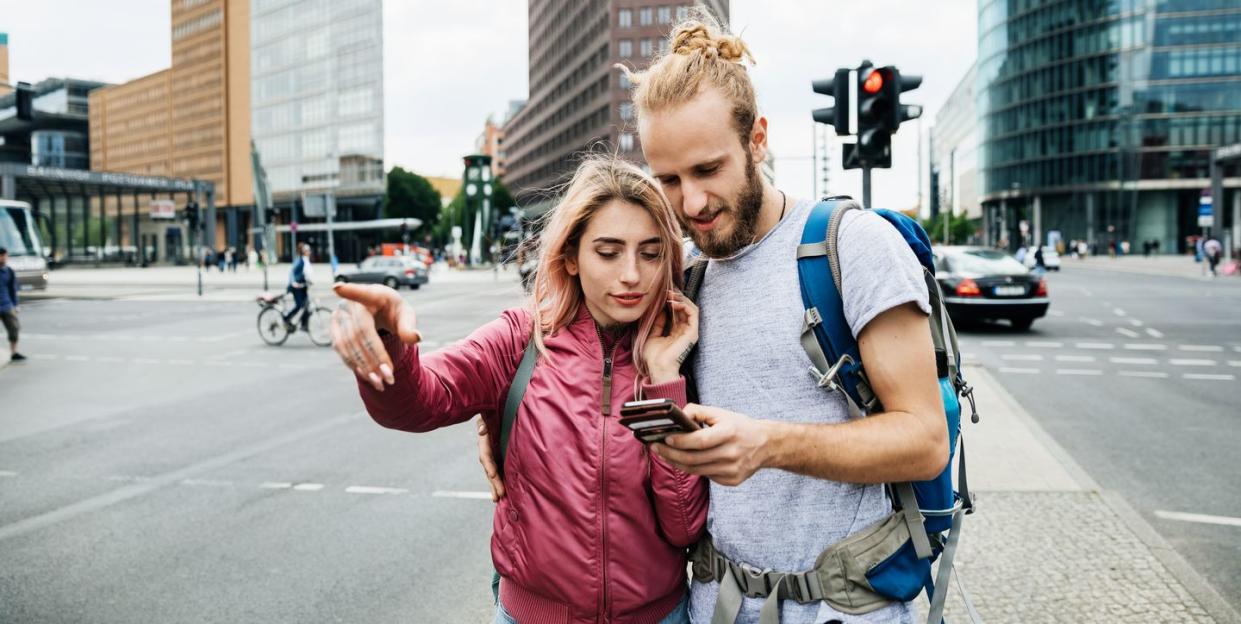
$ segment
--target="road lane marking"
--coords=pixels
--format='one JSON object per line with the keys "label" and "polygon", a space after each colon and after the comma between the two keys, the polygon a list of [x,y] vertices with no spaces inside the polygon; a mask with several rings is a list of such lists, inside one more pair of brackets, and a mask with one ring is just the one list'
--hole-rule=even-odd
{"label": "road lane marking", "polygon": [[1102,375],[1102,371],[1097,369],[1056,369],[1056,375],[1063,375],[1086,376],[1095,376]]}
{"label": "road lane marking", "polygon": [[176,359],[171,360],[167,360],[170,365],[191,365],[195,363],[190,360]]}
{"label": "road lane marking", "polygon": [[1145,332],[1152,337],[1157,338],[1163,338],[1164,334],[1156,329],[1147,327]]}
{"label": "road lane marking", "polygon": [[156,365],[161,363],[161,361],[157,359],[145,358],[135,358],[132,362],[139,364],[152,364]]}
{"label": "road lane marking", "polygon": [[1119,375],[1124,377],[1151,378],[1165,379],[1169,377],[1169,374],[1165,372],[1149,371],[1125,371],[1119,371]]}
{"label": "road lane marking", "polygon": [[224,487],[232,487],[235,483],[227,480],[205,479],[200,479],[190,478],[188,479],[184,479],[180,482],[182,485],[199,486]]}
{"label": "road lane marking", "polygon": [[103,363],[119,363],[124,361],[124,359],[119,357],[105,356],[95,357],[95,361]]}
{"label": "road lane marking", "polygon": [[1095,327],[1100,327],[1105,324],[1103,322],[1096,319],[1088,318],[1084,317],[1080,317],[1079,320],[1088,324]]}
{"label": "road lane marking", "polygon": [[286,489],[291,488],[294,484],[287,482],[264,482],[259,484],[258,488],[259,487],[263,489]]}
{"label": "road lane marking", "polygon": [[1192,359],[1174,358],[1170,360],[1170,364],[1174,366],[1214,366],[1218,363],[1214,360],[1200,359]]}
{"label": "road lane marking", "polygon": [[321,433],[356,420],[360,415],[355,412],[342,415],[300,428],[292,432],[226,453],[150,478],[146,478],[143,482],[126,485],[105,493],[75,502],[53,510],[5,524],[0,526],[0,542],[19,536],[150,493],[195,475],[249,458]]}
{"label": "road lane marking", "polygon": [[1043,355],[1031,354],[1005,354],[1001,355],[1001,359],[1013,361],[1043,361]]}
{"label": "road lane marking", "polygon": [[1221,352],[1224,350],[1222,346],[1216,345],[1179,345],[1178,349],[1183,351],[1198,352]]}
{"label": "road lane marking", "polygon": [[1228,365],[1232,367],[1241,367],[1241,360],[1228,360]]}
{"label": "road lane marking", "polygon": [[28,356],[33,359],[44,360],[54,360],[59,359],[59,356],[54,354],[40,354],[36,353]]}
{"label": "road lane marking", "polygon": [[1111,350],[1115,348],[1115,345],[1108,343],[1084,342],[1078,342],[1075,346],[1080,349],[1103,350]]}
{"label": "road lane marking", "polygon": [[1115,315],[1123,317],[1126,316],[1126,312],[1122,309],[1118,308],[1113,308],[1113,312]]}
{"label": "road lane marking", "polygon": [[292,490],[299,491],[317,491],[321,490],[325,487],[324,484],[318,483],[300,483],[293,486]]}
{"label": "road lane marking", "polygon": [[1092,356],[1062,355],[1057,355],[1054,359],[1061,362],[1095,362],[1096,358]]}
{"label": "road lane marking", "polygon": [[1163,351],[1167,349],[1167,345],[1147,343],[1127,343],[1123,347],[1128,350],[1152,350]]}
{"label": "road lane marking", "polygon": [[1129,321],[1131,325],[1135,327],[1139,327],[1143,326],[1143,322],[1140,320],[1131,318]]}
{"label": "road lane marking", "polygon": [[1057,310],[1051,310],[1047,313],[1051,316],[1059,317],[1063,317],[1064,316],[1064,312]]}
{"label": "road lane marking", "polygon": [[1155,516],[1163,519],[1187,522],[1233,526],[1241,526],[1241,518],[1222,516],[1198,514],[1157,510],[1153,512]]}
{"label": "road lane marking", "polygon": [[432,497],[471,499],[486,500],[491,501],[491,492],[469,491],[446,491],[438,490],[433,492]]}
{"label": "road lane marking", "polygon": [[64,357],[66,361],[89,361],[90,357],[83,355],[68,355]]}
{"label": "road lane marking", "polygon": [[1236,379],[1235,375],[1229,374],[1183,374],[1182,378],[1190,380],[1228,381],[1233,381]]}
{"label": "road lane marking", "polygon": [[1028,341],[1024,343],[1027,347],[1038,348],[1061,348],[1064,344],[1060,342],[1044,341]]}
{"label": "road lane marking", "polygon": [[1156,365],[1158,361],[1154,358],[1137,358],[1115,357],[1110,357],[1109,362],[1117,364],[1140,365]]}
{"label": "road lane marking", "polygon": [[0,477],[16,477],[19,473],[15,471],[4,470],[0,470]]}
{"label": "road lane marking", "polygon": [[1122,327],[1118,327],[1114,329],[1116,332],[1129,338],[1139,338],[1140,334],[1127,328]]}
{"label": "road lane marking", "polygon": [[361,494],[403,494],[409,491],[407,489],[399,488],[364,486],[348,486],[345,491],[348,493]]}
{"label": "road lane marking", "polygon": [[983,340],[981,343],[982,346],[991,347],[1012,347],[1016,344],[1014,341],[1000,340]]}

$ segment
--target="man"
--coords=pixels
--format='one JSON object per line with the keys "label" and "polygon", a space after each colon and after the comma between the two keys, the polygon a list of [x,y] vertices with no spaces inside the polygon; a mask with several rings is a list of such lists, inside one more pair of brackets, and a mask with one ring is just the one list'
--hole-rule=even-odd
{"label": "man", "polygon": [[[685,413],[711,427],[652,445],[653,451],[683,470],[711,478],[709,528],[715,550],[731,561],[754,569],[796,573],[814,569],[819,554],[831,545],[881,522],[893,510],[881,484],[931,479],[943,470],[950,452],[928,321],[930,307],[920,265],[897,231],[875,213],[847,212],[838,235],[845,317],[859,345],[869,381],[886,412],[851,417],[844,395],[818,387],[808,372],[810,362],[798,342],[803,314],[795,252],[814,201],[793,199],[767,182],[757,171],[767,155],[767,120],[758,115],[755,94],[743,61],[750,53],[743,42],[707,24],[689,21],[673,30],[668,54],[631,78],[643,154],[696,246],[709,260],[697,301],[701,310],[699,345],[691,361],[701,405],[688,405]],[[909,603],[889,602],[865,614],[846,614],[825,603],[778,602],[780,621],[786,624],[834,622],[912,622]],[[713,621],[721,583],[694,581],[691,596],[691,620],[703,624]],[[765,598],[743,598],[736,622],[758,622]],[[496,497],[504,493],[488,457],[479,449]]]}
{"label": "man", "polygon": [[8,253],[6,248],[0,248],[0,319],[6,331],[11,353],[11,362],[25,361],[26,357],[18,352],[17,348],[20,325],[18,318],[18,298],[17,277],[15,271],[7,265]]}
{"label": "man", "polygon": [[[303,242],[299,247],[300,255],[295,261],[290,271],[288,290],[294,297],[295,305],[284,317],[286,328],[289,332],[295,331],[296,327],[293,323],[293,318],[300,312],[308,312],[308,289],[313,280],[313,275],[311,261],[311,247]],[[308,314],[303,313],[300,323],[302,329],[307,330]]]}
{"label": "man", "polygon": [[1205,255],[1209,272],[1212,277],[1217,277],[1217,267],[1221,259],[1222,245],[1215,237],[1210,237],[1203,245],[1203,251]]}

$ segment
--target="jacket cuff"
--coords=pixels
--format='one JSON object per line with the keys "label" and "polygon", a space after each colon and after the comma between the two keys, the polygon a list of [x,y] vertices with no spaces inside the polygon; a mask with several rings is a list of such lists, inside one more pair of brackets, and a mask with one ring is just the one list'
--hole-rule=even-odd
{"label": "jacket cuff", "polygon": [[684,377],[680,376],[676,380],[660,384],[650,384],[643,382],[641,386],[642,397],[646,399],[669,399],[675,402],[679,408],[684,408],[687,402],[686,382]]}

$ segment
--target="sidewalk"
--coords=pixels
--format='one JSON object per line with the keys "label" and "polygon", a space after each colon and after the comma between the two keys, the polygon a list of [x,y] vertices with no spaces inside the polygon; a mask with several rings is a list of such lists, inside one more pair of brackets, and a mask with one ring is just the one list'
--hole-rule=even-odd
{"label": "sidewalk", "polygon": [[[1133,255],[1111,258],[1106,255],[1097,255],[1082,259],[1075,259],[1065,254],[1061,259],[1063,269],[1069,271],[1081,268],[1161,276],[1182,277],[1203,280],[1214,279],[1207,275],[1207,262],[1195,263],[1193,255],[1162,255],[1147,257],[1139,255]],[[1221,274],[1217,279],[1241,282],[1237,275],[1225,276]],[[1222,261],[1219,267],[1220,271],[1228,261]]]}
{"label": "sidewalk", "polygon": [[[966,366],[964,373],[975,388],[980,422],[974,425],[963,415],[962,431],[966,441],[969,484],[976,501],[976,513],[966,517],[956,561],[963,582],[984,622],[1114,622],[1239,623],[1241,618],[1117,493],[1102,490],[1032,419],[984,368]],[[956,587],[951,588],[946,619],[951,622],[969,622]],[[925,599],[918,600],[925,615]]]}

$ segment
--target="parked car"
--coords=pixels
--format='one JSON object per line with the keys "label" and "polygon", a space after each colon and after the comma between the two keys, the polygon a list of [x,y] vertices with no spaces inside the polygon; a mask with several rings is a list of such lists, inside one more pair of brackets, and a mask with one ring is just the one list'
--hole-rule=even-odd
{"label": "parked car", "polygon": [[950,247],[934,247],[937,278],[943,292],[946,306],[954,322],[993,320],[1009,320],[1016,329],[1027,330],[1035,320],[1046,315],[1050,302],[1046,281],[1042,277],[1033,274],[1014,257],[1006,252],[984,247]]}
{"label": "parked car", "polygon": [[[1057,251],[1051,247],[1043,246],[1044,267],[1049,271],[1059,271],[1061,267],[1061,259]],[[1036,248],[1029,247],[1023,257],[1023,264],[1028,268],[1033,269],[1036,265]]]}
{"label": "parked car", "polygon": [[342,268],[335,278],[336,282],[366,283],[383,284],[396,290],[403,285],[415,289],[428,282],[428,271],[426,265],[415,257],[374,256],[364,260],[357,268]]}

